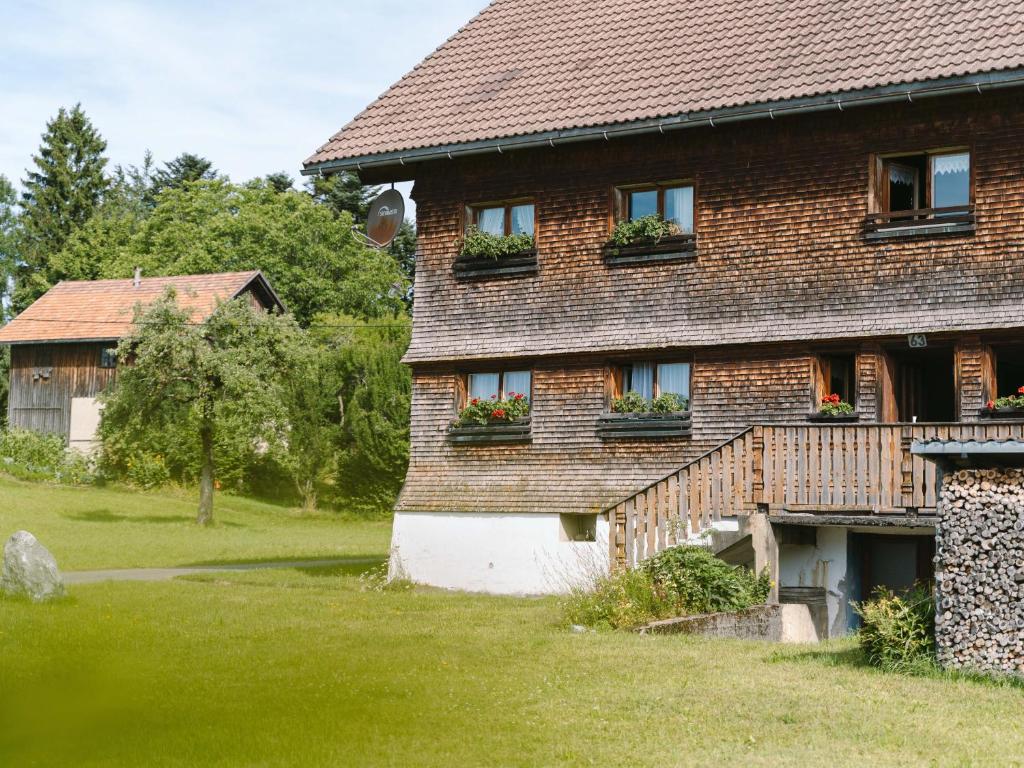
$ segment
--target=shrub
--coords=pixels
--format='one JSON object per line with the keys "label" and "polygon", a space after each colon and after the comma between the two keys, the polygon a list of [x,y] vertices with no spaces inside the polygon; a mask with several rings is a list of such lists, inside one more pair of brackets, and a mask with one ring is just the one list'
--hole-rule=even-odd
{"label": "shrub", "polygon": [[903,596],[882,588],[876,591],[874,599],[854,604],[854,610],[864,621],[857,638],[870,664],[890,672],[903,672],[920,671],[934,666],[935,650],[935,607],[931,587],[916,585]]}
{"label": "shrub", "polygon": [[64,462],[66,447],[63,439],[59,435],[41,434],[27,430],[13,429],[0,434],[0,457],[32,470],[55,472]]}
{"label": "shrub", "polygon": [[665,550],[632,570],[618,572],[597,579],[591,587],[573,589],[562,606],[569,623],[595,627],[618,628],[635,627],[657,619],[703,613],[741,610],[765,602],[771,586],[767,570],[759,577],[743,567],[730,566],[702,547],[680,546]]}
{"label": "shrub", "polygon": [[688,400],[673,393],[665,393],[653,399],[648,399],[633,390],[620,397],[613,400],[611,409],[616,413],[672,413],[686,410],[688,406]]}
{"label": "shrub", "polygon": [[473,398],[466,407],[462,409],[456,422],[456,426],[464,426],[472,424],[485,425],[491,423],[510,422],[526,416],[531,411],[528,397],[522,393],[509,392],[504,399],[493,398],[488,400]]}
{"label": "shrub", "polygon": [[759,578],[746,568],[731,566],[701,547],[691,546],[679,546],[666,549],[641,564],[640,568],[650,574],[656,586],[682,614],[694,614],[738,611],[766,601],[770,589],[770,581],[766,570]]}
{"label": "shrub", "polygon": [[62,483],[79,484],[93,481],[93,471],[91,459],[76,451],[68,451],[61,436],[50,434],[41,434],[27,430],[15,429],[0,432],[0,466],[6,471],[23,479],[36,480],[55,480]]}
{"label": "shrub", "polygon": [[514,255],[530,250],[534,247],[534,239],[532,235],[526,234],[512,234],[500,236],[484,232],[475,227],[470,227],[467,231],[460,252],[461,256],[469,258],[482,258],[497,259]]}
{"label": "shrub", "polygon": [[616,224],[611,236],[611,242],[618,246],[626,246],[636,244],[656,244],[666,237],[680,234],[680,230],[673,222],[667,221],[656,215],[650,215],[630,221],[621,221]]}
{"label": "shrub", "polygon": [[847,414],[855,412],[852,404],[842,400],[839,395],[833,393],[822,398],[821,402],[820,413],[829,416],[834,416]]}
{"label": "shrub", "polygon": [[129,483],[141,489],[153,489],[164,485],[170,481],[170,471],[163,455],[140,452],[128,459],[125,474]]}

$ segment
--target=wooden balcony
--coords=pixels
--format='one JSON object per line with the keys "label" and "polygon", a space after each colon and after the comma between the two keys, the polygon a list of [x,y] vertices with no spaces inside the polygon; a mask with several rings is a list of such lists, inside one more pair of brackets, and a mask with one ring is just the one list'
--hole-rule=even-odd
{"label": "wooden balcony", "polygon": [[868,215],[864,222],[864,234],[867,239],[873,239],[971,233],[975,228],[974,205],[949,207],[873,213]]}
{"label": "wooden balcony", "polygon": [[756,425],[609,509],[610,521],[610,555],[614,563],[628,567],[715,524],[758,511],[780,516],[815,516],[823,523],[840,519],[860,519],[866,524],[877,524],[883,518],[923,519],[921,524],[930,524],[936,507],[939,476],[935,464],[909,452],[912,442],[924,440],[975,440],[1024,439],[1024,424],[992,421],[984,423],[817,425]]}

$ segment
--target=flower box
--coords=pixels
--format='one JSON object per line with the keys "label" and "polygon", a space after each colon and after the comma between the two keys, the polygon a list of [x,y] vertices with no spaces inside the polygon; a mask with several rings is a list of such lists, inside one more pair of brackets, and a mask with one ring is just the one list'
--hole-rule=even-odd
{"label": "flower box", "polygon": [[664,237],[656,243],[645,242],[622,246],[610,242],[605,244],[603,251],[606,263],[610,266],[628,265],[642,263],[687,260],[696,258],[696,234],[684,234]]}
{"label": "flower box", "polygon": [[453,271],[456,279],[480,279],[510,277],[536,273],[538,261],[536,249],[532,249],[494,259],[483,257],[457,257],[453,265]]}
{"label": "flower box", "polygon": [[497,444],[526,443],[531,441],[531,419],[527,417],[511,421],[505,421],[493,422],[485,425],[475,424],[460,426],[451,426],[448,431],[448,440],[453,443],[462,444],[470,443],[483,444]]}
{"label": "flower box", "polygon": [[1006,420],[1024,420],[1024,407],[998,407],[994,408],[984,408],[980,409],[980,415],[982,418]]}
{"label": "flower box", "polygon": [[604,439],[635,439],[639,438],[650,439],[690,437],[692,430],[691,412],[686,411],[671,413],[606,413],[599,418],[597,428],[598,436]]}
{"label": "flower box", "polygon": [[808,420],[815,423],[850,423],[859,421],[860,414],[855,412],[842,414],[832,414],[817,412],[808,415]]}

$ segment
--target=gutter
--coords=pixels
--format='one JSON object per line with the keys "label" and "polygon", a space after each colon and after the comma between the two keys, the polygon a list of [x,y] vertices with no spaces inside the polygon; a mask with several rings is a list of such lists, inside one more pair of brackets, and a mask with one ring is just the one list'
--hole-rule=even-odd
{"label": "gutter", "polygon": [[985,91],[1024,86],[1024,68],[995,72],[931,80],[918,83],[886,86],[859,91],[843,96],[833,94],[798,98],[758,104],[681,114],[676,116],[537,133],[526,136],[468,142],[354,157],[316,163],[302,169],[301,175],[327,174],[344,170],[357,171],[405,166],[412,163],[498,153],[510,150],[550,147],[577,142],[659,133],[694,127],[715,127],[726,124],[835,110],[842,111],[848,108],[881,105],[926,98],[974,93],[981,94]]}

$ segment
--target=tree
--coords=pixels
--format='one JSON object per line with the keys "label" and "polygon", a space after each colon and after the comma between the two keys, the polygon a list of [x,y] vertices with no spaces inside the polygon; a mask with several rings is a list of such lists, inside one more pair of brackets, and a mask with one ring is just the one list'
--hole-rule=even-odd
{"label": "tree", "polygon": [[349,213],[337,217],[300,191],[279,192],[261,179],[240,187],[220,178],[164,190],[155,208],[133,233],[130,222],[98,222],[81,234],[83,253],[70,259],[75,262],[90,261],[98,266],[101,277],[131,277],[135,266],[142,266],[145,275],[173,275],[261,269],[299,322],[306,325],[317,312],[345,313],[365,318],[388,316],[401,309],[407,285],[390,255],[366,248],[353,238]]}
{"label": "tree", "polygon": [[283,383],[301,348],[301,332],[292,318],[263,312],[242,298],[221,304],[204,323],[193,322],[189,312],[178,307],[173,290],[162,299],[136,314],[134,332],[118,345],[119,359],[132,361],[120,370],[116,385],[106,396],[100,435],[109,461],[126,461],[151,431],[175,427],[198,457],[200,494],[197,524],[211,523],[217,462],[216,448],[219,431],[232,431],[232,439],[270,447],[282,443],[286,422]]}
{"label": "tree", "polygon": [[344,405],[337,485],[343,495],[375,507],[389,507],[394,501],[403,481],[408,463],[411,390],[411,371],[401,361],[411,338],[411,324],[408,316],[402,314],[384,321],[358,322],[351,318],[336,318],[332,321],[318,320],[327,327],[314,326],[313,333],[318,334],[325,349],[324,356],[332,360],[340,383],[340,395]]}
{"label": "tree", "polygon": [[313,176],[307,184],[307,188],[316,202],[328,208],[338,215],[346,212],[350,214],[354,224],[362,226],[366,222],[370,201],[380,193],[380,186],[364,186],[356,174],[345,171],[341,171],[327,176]]}
{"label": "tree", "polygon": [[319,485],[330,477],[334,470],[341,433],[340,425],[342,410],[341,389],[338,373],[329,356],[321,354],[321,349],[311,343],[302,347],[284,383],[283,391],[284,403],[287,414],[287,438],[282,461],[297,490],[306,511],[316,510]]}
{"label": "tree", "polygon": [[265,178],[266,183],[277,192],[282,193],[292,190],[294,183],[294,179],[287,173],[283,171],[268,174]]}
{"label": "tree", "polygon": [[32,156],[35,170],[28,172],[23,184],[21,227],[13,306],[19,311],[64,276],[51,262],[52,257],[61,250],[74,230],[84,224],[93,214],[109,185],[103,171],[108,160],[103,156],[106,143],[77,104],[70,112],[61,107],[57,116],[47,123],[38,155]]}
{"label": "tree", "polygon": [[0,174],[0,324],[4,321],[8,306],[10,287],[15,274],[16,258],[16,229],[18,221],[16,212],[17,198],[13,185],[6,177]]}
{"label": "tree", "polygon": [[150,204],[154,205],[160,193],[167,189],[178,188],[188,183],[204,180],[212,180],[217,178],[217,172],[211,161],[203,157],[189,153],[183,153],[172,160],[164,164],[164,168],[157,170],[152,176],[151,185],[147,199]]}

